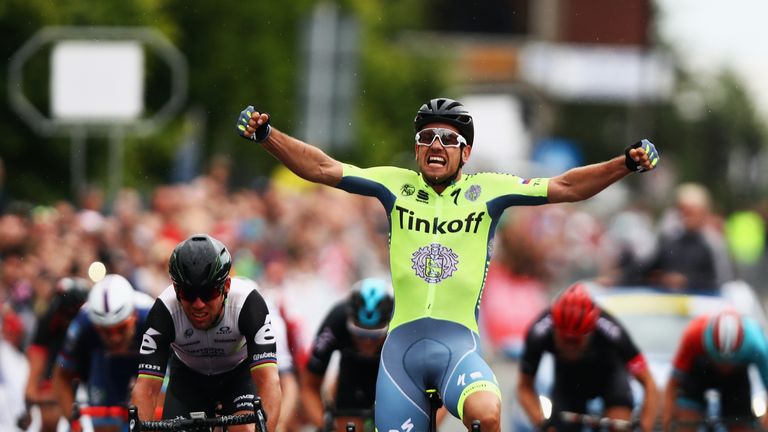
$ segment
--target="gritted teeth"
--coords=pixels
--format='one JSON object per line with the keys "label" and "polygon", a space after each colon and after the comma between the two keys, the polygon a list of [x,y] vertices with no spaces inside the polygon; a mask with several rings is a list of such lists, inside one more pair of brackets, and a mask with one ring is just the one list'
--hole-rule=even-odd
{"label": "gritted teeth", "polygon": [[428,164],[436,163],[437,164],[444,165],[446,164],[446,160],[443,157],[439,156],[430,156],[428,159]]}

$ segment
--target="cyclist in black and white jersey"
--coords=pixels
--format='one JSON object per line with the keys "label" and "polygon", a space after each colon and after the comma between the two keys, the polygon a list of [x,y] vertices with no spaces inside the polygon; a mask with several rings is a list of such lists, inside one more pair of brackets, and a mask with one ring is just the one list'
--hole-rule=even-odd
{"label": "cyclist in black and white jersey", "polygon": [[[173,284],[159,295],[149,315],[141,349],[138,376],[132,395],[132,403],[137,406],[140,420],[151,420],[167,366],[170,376],[163,409],[163,419],[185,416],[194,411],[204,411],[213,417],[216,405],[221,403],[221,414],[243,414],[252,410],[254,397],[258,392],[268,419],[268,430],[274,430],[278,420],[281,396],[276,355],[276,342],[268,309],[254,282],[246,279],[230,277],[231,257],[225,246],[219,241],[207,235],[194,235],[176,246],[170,258],[169,271]],[[229,427],[231,431],[254,430],[252,425]]]}

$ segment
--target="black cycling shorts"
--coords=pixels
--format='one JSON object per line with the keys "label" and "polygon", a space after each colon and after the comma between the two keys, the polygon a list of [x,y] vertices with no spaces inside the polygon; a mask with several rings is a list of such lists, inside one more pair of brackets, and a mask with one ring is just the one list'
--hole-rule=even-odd
{"label": "black cycling shorts", "polygon": [[169,381],[166,393],[163,411],[163,419],[175,418],[179,416],[188,417],[190,412],[204,411],[208,417],[214,417],[216,408],[220,403],[221,407],[220,414],[225,415],[233,414],[238,411],[252,410],[256,392],[247,362],[243,362],[234,369],[225,373],[214,375],[206,375],[195,372],[180,361],[176,356],[172,355],[169,364]]}
{"label": "black cycling shorts", "polygon": [[720,394],[721,417],[753,418],[751,407],[751,388],[747,366],[739,366],[728,373],[724,373],[716,368],[715,364],[697,357],[690,372],[681,377],[677,400],[679,406],[704,412],[706,408],[705,392],[709,389],[716,389]]}
{"label": "black cycling shorts", "polygon": [[370,370],[352,369],[340,369],[335,401],[336,409],[340,411],[355,411],[372,410],[375,399],[375,385],[376,375],[372,375]]}
{"label": "black cycling shorts", "polygon": [[557,412],[566,411],[585,413],[587,401],[598,397],[602,398],[605,407],[626,407],[632,409],[633,405],[633,399],[630,384],[630,376],[624,364],[617,360],[606,362],[599,367],[582,368],[580,364],[573,367],[562,367],[556,372],[552,403],[553,413]]}

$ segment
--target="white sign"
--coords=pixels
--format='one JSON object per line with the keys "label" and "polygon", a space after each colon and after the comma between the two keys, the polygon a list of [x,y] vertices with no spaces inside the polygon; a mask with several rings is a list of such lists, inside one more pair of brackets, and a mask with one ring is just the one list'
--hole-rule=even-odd
{"label": "white sign", "polygon": [[52,49],[51,60],[51,112],[54,119],[75,123],[126,122],[136,120],[141,116],[144,106],[144,55],[142,45],[135,41],[100,41],[72,40],[57,43]]}
{"label": "white sign", "polygon": [[671,95],[674,83],[673,65],[667,58],[654,51],[634,46],[575,45],[539,43],[527,45],[522,54],[522,74],[527,81],[564,100],[594,100],[632,102],[665,100]]}

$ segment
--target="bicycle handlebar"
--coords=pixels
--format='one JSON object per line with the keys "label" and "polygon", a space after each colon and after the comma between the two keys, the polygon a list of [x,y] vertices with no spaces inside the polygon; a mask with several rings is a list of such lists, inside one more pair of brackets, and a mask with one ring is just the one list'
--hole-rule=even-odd
{"label": "bicycle handlebar", "polygon": [[236,414],[210,418],[190,418],[174,419],[154,421],[140,421],[135,425],[129,425],[129,431],[133,432],[146,431],[177,431],[185,429],[199,429],[204,427],[227,426],[247,424],[258,422],[257,415],[252,413],[246,414]]}
{"label": "bicycle handlebar", "polygon": [[638,420],[628,420],[602,417],[597,415],[585,414],[567,411],[560,411],[558,419],[553,419],[549,422],[549,426],[555,426],[559,423],[580,424],[587,427],[595,429],[610,429],[620,431],[631,431],[636,429],[639,425]]}
{"label": "bicycle handlebar", "polygon": [[260,398],[254,399],[254,407],[253,412],[245,414],[234,414],[208,418],[203,417],[170,419],[154,421],[141,421],[138,417],[138,410],[135,406],[131,406],[128,410],[129,432],[154,431],[167,431],[196,430],[218,426],[229,426],[255,423],[258,432],[267,432],[266,419],[266,414],[263,410]]}

